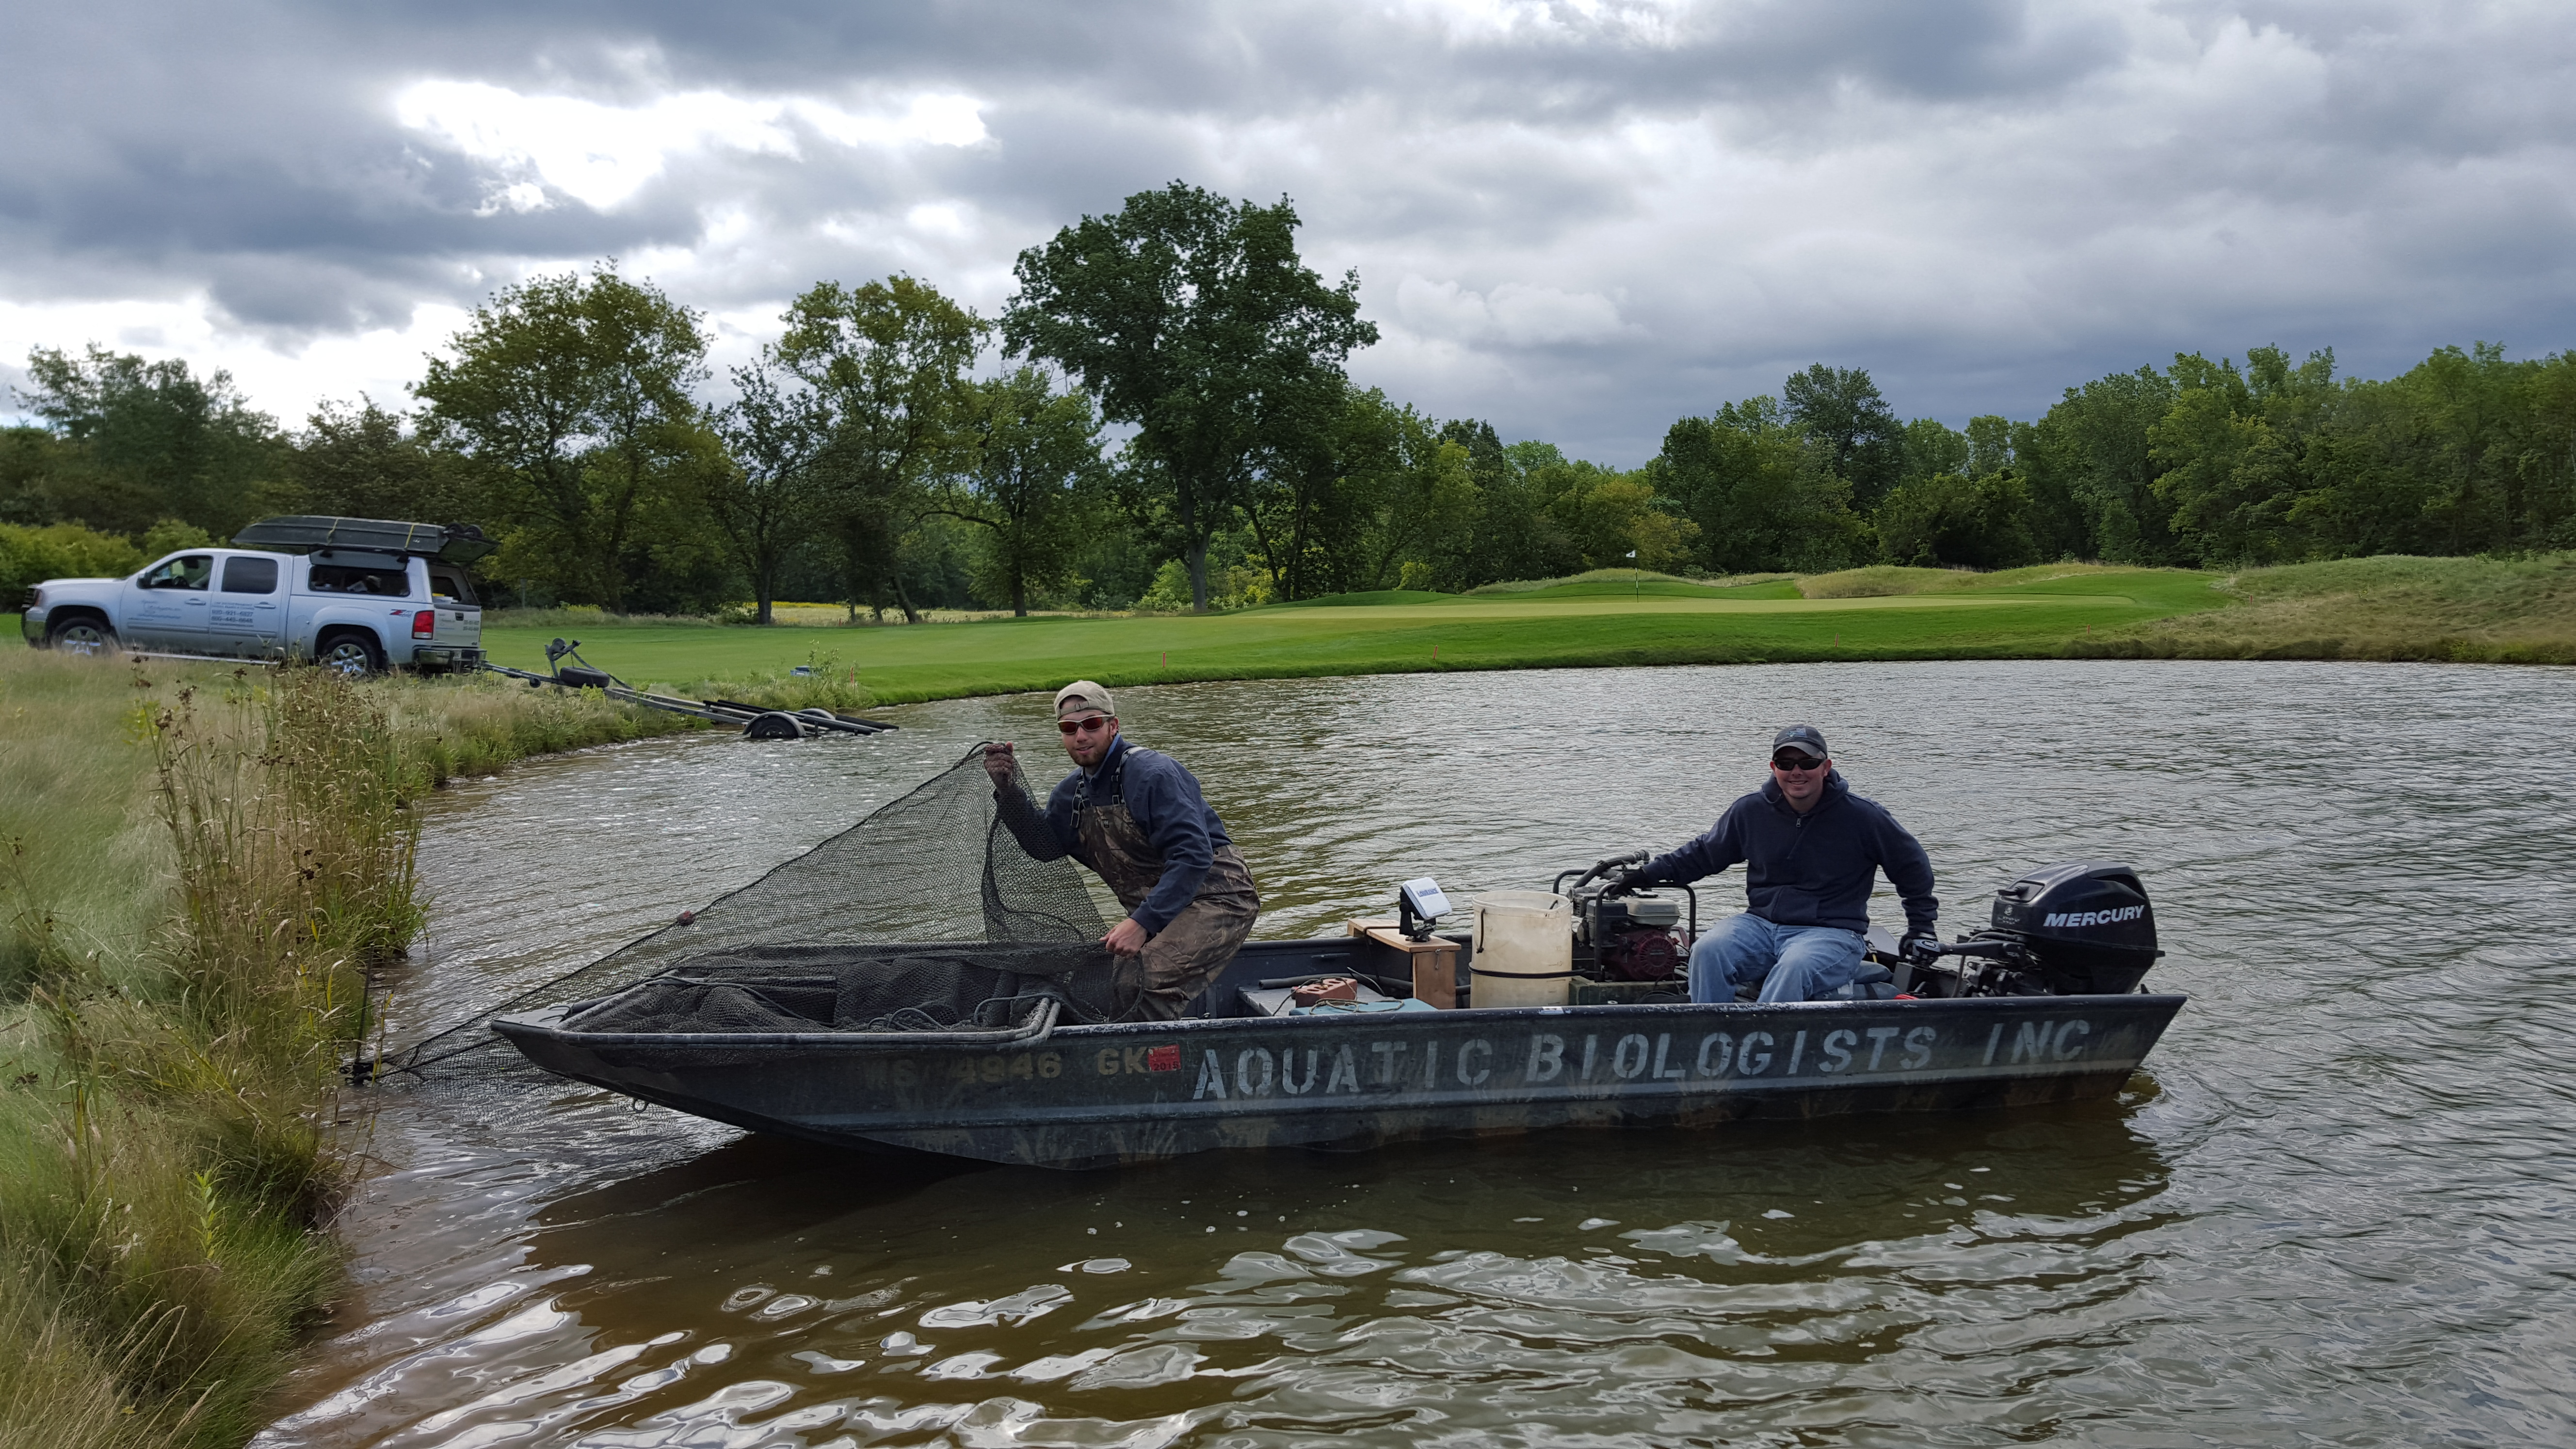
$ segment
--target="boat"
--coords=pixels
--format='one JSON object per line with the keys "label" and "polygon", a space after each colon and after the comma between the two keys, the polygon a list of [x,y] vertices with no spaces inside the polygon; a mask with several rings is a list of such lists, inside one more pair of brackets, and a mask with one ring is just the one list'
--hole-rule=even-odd
{"label": "boat", "polygon": [[1486,892],[1459,913],[1430,878],[1402,882],[1392,919],[1350,920],[1336,936],[1247,943],[1179,1020],[1133,1020],[1132,980],[1110,966],[1100,909],[1070,858],[1032,859],[1003,826],[980,743],[931,780],[759,878],[610,953],[387,1058],[351,1063],[352,1080],[450,1077],[533,1066],[637,1100],[747,1129],[861,1150],[1081,1169],[1227,1149],[1375,1146],[1429,1137],[1620,1125],[1710,1127],[1743,1119],[1998,1108],[2103,1100],[2118,1094],[2186,1000],[2142,986],[2159,954],[2146,888],[2130,866],[2092,860],[2040,868],[1996,891],[1988,927],[1934,950],[1873,937],[1870,964],[1830,1002],[1690,1002],[1685,963],[1699,926],[1698,895],[1629,885],[1637,851],[1557,874],[1545,890]]}
{"label": "boat", "polygon": [[[560,1076],[741,1128],[849,1148],[1057,1168],[1093,1168],[1223,1149],[1376,1146],[1430,1137],[1609,1126],[1715,1127],[1735,1120],[2002,1108],[2106,1100],[2119,1093],[2188,998],[2136,984],[2156,954],[2142,888],[2126,867],[2085,863],[2034,873],[1997,894],[1995,929],[1943,948],[1961,962],[1849,1001],[1696,1003],[1674,999],[1676,982],[1576,979],[1563,1004],[1490,1005],[1528,987],[1504,961],[1477,966],[1478,934],[1434,937],[1413,923],[1354,922],[1343,937],[1248,943],[1199,1001],[1205,1015],[1166,1022],[1070,1022],[1050,998],[993,1029],[850,1032],[816,1019],[811,1030],[611,1030],[616,995],[500,1014],[491,1025],[531,1063]],[[1592,962],[1619,958],[1620,900],[1585,880],[1563,896],[1591,936]],[[832,985],[789,962],[724,980],[784,1002]],[[1351,1001],[1293,1005],[1296,985],[1337,976],[1359,983]],[[658,980],[690,980],[685,965]]]}

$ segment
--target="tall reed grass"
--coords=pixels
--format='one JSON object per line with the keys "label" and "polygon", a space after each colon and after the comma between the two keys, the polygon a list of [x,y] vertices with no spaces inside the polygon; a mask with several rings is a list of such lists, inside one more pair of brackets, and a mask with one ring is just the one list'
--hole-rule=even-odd
{"label": "tall reed grass", "polygon": [[2071,645],[2067,653],[2097,656],[2233,659],[2324,659],[2576,665],[2576,550],[2515,556],[2427,557],[2387,556],[2246,569],[2219,582],[2218,589],[2240,601],[2225,609],[2136,625]]}
{"label": "tall reed grass", "polygon": [[[1,649],[0,656],[0,1054],[0,1445],[79,1449],[238,1445],[262,1423],[262,1402],[341,1283],[340,1258],[326,1226],[350,1175],[329,1144],[340,1104],[338,1067],[370,1033],[367,969],[400,954],[423,923],[415,873],[420,798],[450,776],[486,773],[531,755],[696,728],[696,721],[618,704],[593,691],[532,688],[487,677],[350,681],[319,671],[154,661],[111,662]],[[706,684],[705,693],[788,707],[864,705],[865,693],[820,655],[816,675]]]}
{"label": "tall reed grass", "polygon": [[[89,1446],[238,1444],[258,1425],[262,1398],[289,1362],[295,1337],[340,1283],[339,1253],[324,1228],[346,1177],[326,1145],[338,1065],[368,1030],[365,970],[401,952],[417,930],[415,772],[378,693],[320,671],[135,670],[124,680],[104,667],[68,686],[44,664],[13,661],[6,678],[64,698],[122,688],[122,761],[95,741],[66,741],[58,752],[101,770],[77,821],[27,820],[24,793],[9,802],[18,869],[10,928],[21,973],[0,1031],[0,1443]],[[159,833],[159,849],[70,893],[46,859],[55,845],[81,856],[75,827],[117,820],[118,805],[144,805]],[[62,922],[130,920],[157,913],[159,925],[135,939],[65,931]]]}

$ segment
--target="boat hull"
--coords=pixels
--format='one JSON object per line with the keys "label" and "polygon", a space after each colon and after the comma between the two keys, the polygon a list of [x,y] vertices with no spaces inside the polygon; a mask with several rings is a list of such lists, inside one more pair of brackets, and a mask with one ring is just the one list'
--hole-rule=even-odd
{"label": "boat hull", "polygon": [[1873,1002],[1631,1005],[1212,1019],[1059,1027],[1041,1040],[1008,1046],[915,1044],[884,1036],[663,1034],[615,1036],[562,1030],[570,1006],[499,1018],[493,1025],[539,1067],[568,1078],[743,1128],[848,1146],[1072,1169],[1152,1160],[1220,1149],[1301,1146],[1365,1147],[1425,1137],[1629,1124],[1705,1128],[1743,1119],[2006,1107],[2105,1099],[2117,1093],[2183,1004],[2181,995],[2140,995]]}

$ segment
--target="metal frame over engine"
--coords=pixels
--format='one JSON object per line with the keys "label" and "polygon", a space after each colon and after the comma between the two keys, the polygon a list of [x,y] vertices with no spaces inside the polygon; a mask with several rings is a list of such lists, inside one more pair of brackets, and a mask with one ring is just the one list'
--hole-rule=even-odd
{"label": "metal frame over engine", "polygon": [[1682,899],[1650,890],[1621,890],[1611,882],[1626,867],[1642,863],[1648,854],[1642,849],[1599,861],[1587,869],[1561,872],[1550,887],[1571,902],[1574,940],[1571,967],[1576,977],[1597,982],[1660,987],[1680,991],[1686,1000],[1688,955],[1698,932],[1696,892],[1688,885],[1678,886]]}

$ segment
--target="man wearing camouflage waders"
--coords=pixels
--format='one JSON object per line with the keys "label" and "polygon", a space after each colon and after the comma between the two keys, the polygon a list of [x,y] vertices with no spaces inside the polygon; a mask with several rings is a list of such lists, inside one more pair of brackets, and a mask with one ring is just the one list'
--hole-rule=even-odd
{"label": "man wearing camouflage waders", "polygon": [[1071,856],[1098,874],[1130,913],[1102,938],[1141,993],[1129,1016],[1138,1019],[1174,1019],[1201,993],[1249,937],[1259,906],[1255,883],[1192,773],[1166,754],[1131,744],[1120,735],[1111,695],[1087,679],[1065,686],[1054,699],[1061,742],[1078,768],[1055,786],[1042,813],[1015,780],[1014,752],[1008,743],[987,746],[985,765],[995,783],[1000,818],[1025,851],[1040,861]]}

